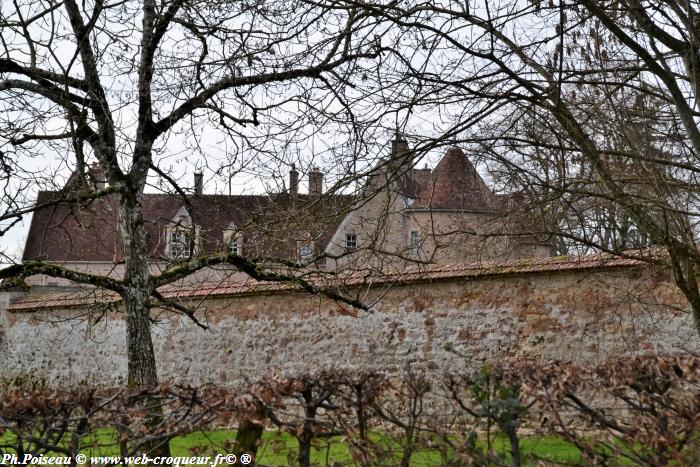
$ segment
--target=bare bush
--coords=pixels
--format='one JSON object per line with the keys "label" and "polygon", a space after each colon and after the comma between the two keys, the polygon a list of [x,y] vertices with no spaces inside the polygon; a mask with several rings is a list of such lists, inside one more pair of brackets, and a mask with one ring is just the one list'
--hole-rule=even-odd
{"label": "bare bush", "polygon": [[698,431],[700,427],[700,361],[697,356],[673,356],[669,357],[644,357],[622,358],[593,367],[570,364],[524,365],[515,372],[525,395],[534,401],[544,426],[548,431],[564,438],[575,444],[589,461],[599,463],[618,462],[622,459],[636,465],[667,465],[674,462],[682,464],[685,456],[696,455]]}
{"label": "bare bush", "polygon": [[[700,359],[696,356],[643,357],[624,358],[594,366],[567,364],[522,362],[499,368],[483,368],[470,373],[437,376],[413,371],[402,378],[390,379],[383,374],[330,371],[294,377],[269,376],[237,392],[214,387],[187,388],[170,385],[136,391],[116,388],[63,391],[16,388],[6,389],[0,401],[0,453],[62,456],[73,459],[81,452],[98,453],[108,447],[121,453],[112,462],[121,465],[123,458],[144,452],[157,456],[172,438],[201,430],[240,428],[222,445],[194,446],[194,453],[214,455],[224,452],[247,453],[255,457],[262,445],[288,454],[288,463],[311,466],[313,450],[326,452],[326,465],[334,461],[329,456],[331,445],[344,445],[353,464],[361,466],[386,465],[411,465],[418,456],[429,454],[447,465],[520,465],[530,462],[553,462],[552,458],[540,458],[522,447],[523,433],[554,436],[578,449],[582,462],[609,465],[690,465],[696,462],[700,421]],[[284,437],[262,440],[264,429],[288,435],[297,440],[298,450],[287,450]],[[155,424],[150,415],[155,404],[163,414]]]}

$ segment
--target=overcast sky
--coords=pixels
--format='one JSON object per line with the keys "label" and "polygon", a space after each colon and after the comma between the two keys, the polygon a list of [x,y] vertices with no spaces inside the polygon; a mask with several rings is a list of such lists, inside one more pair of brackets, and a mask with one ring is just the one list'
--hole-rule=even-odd
{"label": "overcast sky", "polygon": [[[426,73],[439,69],[447,56],[420,44],[422,39],[369,16],[351,45],[393,44],[404,53],[400,61],[390,54],[383,54],[381,67],[373,59],[363,62],[346,78],[349,85],[342,90],[311,80],[238,89],[244,96],[223,95],[222,108],[236,116],[248,116],[247,102],[271,110],[261,113],[260,126],[236,126],[233,136],[216,123],[218,117],[197,112],[192,119],[175,127],[156,143],[154,163],[185,187],[191,187],[194,170],[204,171],[206,193],[248,194],[280,191],[286,187],[289,168],[293,163],[304,174],[317,165],[326,173],[327,186],[376,164],[379,157],[386,156],[396,127],[406,132],[412,145],[441,134],[473,106],[483,105],[478,101],[468,103],[458,97],[451,102],[417,104],[409,111],[398,103],[415,96],[413,84],[403,76],[407,62]],[[227,74],[253,75],[272,69],[288,69],[290,57],[295,66],[307,63],[334,44],[327,39],[345,28],[347,10],[315,18],[312,25],[305,24],[297,4],[281,2],[265,5],[271,10],[278,8],[280,15],[266,19],[264,14],[256,16],[257,22],[253,28],[248,11],[235,15],[238,3],[231,4],[231,13],[201,4],[201,15],[232,15],[227,24],[235,32],[224,36],[217,22],[218,32],[206,36],[209,53],[206,72],[201,75],[209,83]],[[139,57],[140,2],[126,2],[104,12],[104,32],[94,41],[100,52],[100,73],[114,119],[122,168],[128,168],[133,149],[138,93],[134,63]],[[188,96],[193,71],[202,50],[200,41],[177,24],[168,30],[158,51],[152,85],[156,116],[165,116]],[[26,179],[39,174],[44,178],[26,186],[14,180],[12,188],[21,191],[27,205],[34,201],[39,190],[60,188],[75,166],[71,145],[63,140],[43,142],[28,149],[14,147],[4,138],[0,138],[0,150],[13,160]],[[82,77],[81,66],[72,37],[63,33],[71,28],[63,8],[59,7],[49,18],[32,23],[29,33],[36,42],[41,66],[52,70],[69,69],[72,76]],[[8,99],[0,101],[1,126],[22,125],[36,133],[53,134],[66,131],[63,110],[52,104],[29,103],[38,111],[32,114],[25,111],[26,101],[19,105]],[[21,63],[27,63],[29,50],[21,28],[3,29],[3,38],[10,48],[5,54]],[[29,215],[0,239],[0,249],[16,257],[23,246],[30,220]],[[272,40],[265,35],[298,26],[304,32],[287,41]],[[20,4],[23,18],[33,17],[44,5],[30,1]],[[173,191],[153,176],[146,192]],[[424,161],[433,166],[444,150],[429,151]],[[3,18],[16,21],[19,17],[3,1]],[[470,40],[471,28],[454,32],[457,39]],[[245,47],[253,50],[248,59],[232,60]],[[57,23],[60,33],[51,38],[48,31]],[[354,109],[352,119],[345,115],[345,103]],[[357,186],[351,184],[343,189],[347,193]],[[331,73],[325,79],[335,79]]]}

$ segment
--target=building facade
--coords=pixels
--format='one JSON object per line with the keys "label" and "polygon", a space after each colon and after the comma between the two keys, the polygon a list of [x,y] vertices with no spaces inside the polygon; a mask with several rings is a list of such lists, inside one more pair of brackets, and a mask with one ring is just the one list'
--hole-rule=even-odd
{"label": "building facade", "polygon": [[[143,194],[143,211],[149,242],[149,261],[154,274],[172,264],[195,256],[228,252],[264,261],[268,264],[292,262],[307,270],[340,271],[370,268],[374,270],[394,269],[417,264],[451,264],[549,256],[550,248],[532,235],[526,235],[516,196],[498,195],[490,190],[464,152],[457,148],[449,148],[434,170],[413,168],[413,155],[405,139],[397,135],[385,159],[378,164],[359,195],[354,196],[323,192],[323,175],[317,168],[309,171],[309,193],[299,193],[299,173],[293,166],[289,174],[289,188],[284,192],[262,195],[213,195],[204,193],[202,175],[195,174],[193,194],[184,197],[176,194]],[[75,270],[119,277],[123,272],[123,251],[117,227],[117,211],[114,198],[108,196],[80,204],[61,202],[67,191],[80,191],[79,178],[73,175],[62,192],[40,192],[36,203],[43,206],[33,216],[23,256],[24,261],[40,260],[65,265]],[[200,271],[190,281],[241,280],[245,278],[228,267]],[[38,275],[27,279],[28,284],[41,288],[71,287],[67,280]],[[104,188],[102,170],[93,165],[88,178],[89,188]]]}
{"label": "building facade", "polygon": [[[687,305],[667,270],[635,260],[603,255],[583,257],[550,257],[548,245],[529,234],[515,196],[498,195],[488,188],[465,154],[457,148],[449,149],[434,169],[415,169],[407,143],[397,137],[386,160],[372,174],[359,197],[324,194],[322,174],[317,169],[311,172],[310,193],[298,193],[299,173],[291,170],[289,191],[270,195],[248,196],[206,195],[200,180],[191,196],[144,194],[144,216],[149,237],[149,260],[154,273],[187,257],[225,252],[253,258],[270,267],[274,259],[298,272],[321,271],[315,278],[339,280],[346,296],[368,305],[365,311],[323,294],[310,294],[299,284],[258,282],[227,268],[202,271],[189,280],[158,289],[165,299],[152,309],[152,332],[160,379],[195,384],[210,382],[234,387],[269,373],[294,374],[337,368],[386,371],[394,375],[414,366],[436,375],[512,358],[587,362],[640,354],[686,352],[699,343]],[[127,365],[123,308],[117,293],[83,288],[48,277],[28,277],[32,289],[0,292],[0,349],[5,357],[4,378],[32,378],[60,388],[81,383],[122,384]],[[123,272],[114,201],[106,197],[79,206],[49,201],[59,193],[42,193],[30,230],[24,259],[59,263],[73,268],[118,277]],[[202,329],[168,303],[190,308],[209,329]]]}

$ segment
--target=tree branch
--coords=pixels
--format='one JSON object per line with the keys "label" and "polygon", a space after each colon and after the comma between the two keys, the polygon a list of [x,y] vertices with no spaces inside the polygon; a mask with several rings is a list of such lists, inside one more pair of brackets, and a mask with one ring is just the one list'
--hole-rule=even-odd
{"label": "tree branch", "polygon": [[102,276],[74,271],[58,265],[37,260],[14,265],[8,267],[0,270],[0,280],[5,279],[9,279],[9,281],[3,280],[0,284],[0,290],[18,286],[24,278],[36,274],[45,274],[54,277],[64,278],[72,281],[78,283],[97,286],[120,293],[123,291],[123,286],[121,281]]}
{"label": "tree branch", "polygon": [[231,76],[220,80],[201,92],[197,95],[187,100],[168,115],[155,124],[155,130],[157,134],[162,134],[180,120],[196,109],[203,107],[207,101],[222,91],[227,89],[244,86],[252,86],[292,80],[300,78],[311,78],[318,77],[321,73],[330,71],[347,62],[362,58],[375,58],[388,48],[379,48],[371,52],[345,55],[336,60],[307,68],[240,77]]}
{"label": "tree branch", "polygon": [[50,81],[53,85],[57,84],[71,87],[86,92],[89,90],[85,80],[72,77],[66,74],[61,74],[33,67],[26,67],[21,65],[10,59],[4,58],[0,58],[0,73],[15,73],[23,75],[43,85],[47,85],[46,81]]}
{"label": "tree branch", "polygon": [[348,304],[358,309],[367,310],[367,306],[360,301],[343,295],[335,288],[316,285],[302,277],[282,274],[264,270],[258,263],[238,255],[230,254],[221,254],[201,257],[188,262],[170,267],[157,276],[151,276],[149,284],[152,290],[184,278],[204,268],[218,265],[227,264],[234,266],[240,271],[259,281],[268,281],[293,284],[311,294],[322,295]]}

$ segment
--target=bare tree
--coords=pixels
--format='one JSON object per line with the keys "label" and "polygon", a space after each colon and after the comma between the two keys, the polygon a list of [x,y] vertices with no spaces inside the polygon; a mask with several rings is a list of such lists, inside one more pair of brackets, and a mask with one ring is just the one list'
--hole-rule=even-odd
{"label": "bare tree", "polygon": [[[50,186],[57,172],[66,167],[74,169],[73,188],[47,200],[45,204],[73,202],[82,209],[93,200],[108,199],[115,206],[124,268],[123,278],[100,275],[38,260],[16,264],[2,271],[3,287],[14,286],[30,275],[40,273],[115,291],[123,302],[127,328],[128,382],[131,387],[158,383],[150,329],[149,308],[163,301],[157,289],[207,267],[225,264],[259,279],[295,281],[311,291],[317,289],[292,272],[288,274],[268,270],[251,256],[244,257],[231,249],[203,256],[191,245],[185,256],[156,274],[149,270],[149,243],[144,226],[143,195],[154,174],[186,203],[190,192],[167,159],[186,147],[189,155],[227,176],[246,165],[232,160],[240,150],[226,152],[217,162],[200,143],[203,132],[224,145],[246,144],[256,166],[290,161],[281,157],[283,144],[311,142],[314,131],[324,124],[360,132],[364,123],[355,118],[354,100],[365,91],[359,86],[379,65],[387,51],[380,46],[382,33],[370,12],[350,7],[321,6],[311,2],[208,2],[178,0],[110,3],[101,1],[82,3],[69,0],[62,2],[15,2],[4,6],[0,18],[2,49],[0,60],[0,88],[3,110],[0,125],[4,190],[2,219],[13,223],[34,209],[29,190]],[[106,184],[97,183],[88,166],[92,158],[100,164]],[[338,164],[352,164],[353,152]]]}
{"label": "bare tree", "polygon": [[[509,170],[512,189],[534,188],[529,192],[539,199],[543,218],[538,230],[543,233],[555,231],[564,240],[562,250],[581,243],[616,254],[633,255],[668,265],[691,308],[696,328],[700,331],[700,293],[696,274],[700,256],[697,249],[698,191],[697,172],[699,143],[697,88],[699,67],[697,7],[694,3],[630,1],[540,1],[494,4],[490,2],[442,2],[424,1],[383,5],[360,4],[401,29],[412,48],[403,51],[416,84],[409,95],[396,96],[418,113],[439,107],[443,112],[433,122],[442,138],[457,141],[488,154],[498,171]],[[628,251],[629,241],[610,237],[635,228],[645,240],[662,248],[664,255],[650,255],[648,251]],[[592,234],[591,223],[608,225],[600,233]]]}

